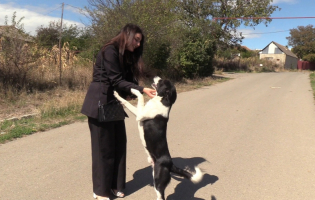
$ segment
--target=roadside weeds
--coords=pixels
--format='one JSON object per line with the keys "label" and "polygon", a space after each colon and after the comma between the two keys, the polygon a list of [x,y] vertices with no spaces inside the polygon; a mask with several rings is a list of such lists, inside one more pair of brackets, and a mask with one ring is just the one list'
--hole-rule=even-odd
{"label": "roadside weeds", "polygon": [[[7,107],[2,106],[6,110],[0,109],[6,112],[16,113],[18,116],[0,120],[0,144],[1,144],[38,132],[40,132],[59,127],[76,122],[85,120],[88,118],[80,113],[81,106],[87,90],[70,91],[70,90],[57,89],[54,91],[50,91],[43,94],[28,95],[24,95],[20,101],[5,102]],[[185,81],[175,83],[176,89],[178,93],[194,90],[205,86],[209,86],[223,82],[232,79],[226,77],[221,73],[207,78],[191,80],[183,80]],[[313,92],[313,96],[315,100],[315,72],[310,72],[310,82]],[[137,100],[132,100],[131,103],[136,105]],[[149,97],[145,96],[145,101],[149,100]],[[148,83],[145,86],[150,87]],[[29,112],[33,112],[30,116]],[[0,108],[2,102],[0,102]],[[38,103],[43,102],[45,103]]]}
{"label": "roadside weeds", "polygon": [[[76,122],[85,120],[88,118],[80,113],[81,106],[87,90],[80,90],[76,91],[64,90],[59,88],[55,90],[44,93],[38,93],[31,95],[22,95],[20,100],[14,101],[8,101],[4,103],[7,106],[2,106],[4,111],[4,112],[15,113],[19,116],[7,118],[0,120],[0,144],[8,142],[14,139],[19,138],[38,132],[40,132],[59,127]],[[229,80],[230,79],[223,76],[214,76],[200,79],[188,80],[184,80],[181,82],[176,82],[175,85],[178,93],[189,91],[203,87],[212,85]],[[35,115],[25,115],[28,117],[23,117],[25,114],[29,114],[29,112],[36,113]],[[136,99],[130,102],[136,105]],[[145,96],[145,102],[150,98]],[[149,88],[149,84],[144,84]]]}

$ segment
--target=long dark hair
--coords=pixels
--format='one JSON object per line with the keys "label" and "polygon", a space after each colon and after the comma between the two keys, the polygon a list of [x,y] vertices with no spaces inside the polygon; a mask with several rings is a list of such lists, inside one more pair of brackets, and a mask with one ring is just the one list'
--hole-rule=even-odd
{"label": "long dark hair", "polygon": [[[122,68],[126,63],[131,64],[133,73],[136,78],[139,79],[143,74],[143,62],[142,57],[144,40],[144,36],[142,31],[140,27],[134,24],[127,23],[123,28],[122,28],[118,34],[103,46],[102,51],[104,51],[106,47],[106,46],[111,45],[117,46],[115,47],[119,49],[119,54],[120,64]],[[142,36],[142,38],[140,42],[140,46],[132,51],[134,52],[125,51],[126,45],[129,41],[130,44],[134,38],[136,33],[140,33]]]}

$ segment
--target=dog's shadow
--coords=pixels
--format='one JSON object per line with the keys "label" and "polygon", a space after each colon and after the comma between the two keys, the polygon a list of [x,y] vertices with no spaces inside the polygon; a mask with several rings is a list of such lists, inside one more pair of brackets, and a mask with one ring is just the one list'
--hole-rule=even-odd
{"label": "dog's shadow", "polygon": [[[175,191],[173,194],[168,195],[167,200],[179,200],[177,199],[186,200],[204,200],[201,198],[194,197],[195,193],[201,188],[206,186],[209,184],[214,184],[218,180],[217,176],[205,173],[202,181],[197,184],[193,184],[191,181],[183,178],[172,175],[172,178],[181,182],[176,186]],[[133,180],[128,181],[126,184],[126,188],[125,193],[129,195],[135,192],[148,185],[153,186],[152,167],[148,165],[148,167],[138,170],[133,174]],[[190,169],[195,169],[193,168],[201,163],[207,161],[203,158],[199,157],[193,158],[172,158],[174,164],[178,167],[183,168],[187,167]],[[213,195],[210,200],[217,200]],[[211,198],[206,198],[209,199]]]}

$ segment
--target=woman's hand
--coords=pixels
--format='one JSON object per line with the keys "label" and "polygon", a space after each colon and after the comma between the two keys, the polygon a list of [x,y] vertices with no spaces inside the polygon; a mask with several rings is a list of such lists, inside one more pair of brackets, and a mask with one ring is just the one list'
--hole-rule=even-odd
{"label": "woman's hand", "polygon": [[145,93],[151,98],[155,97],[156,93],[156,91],[152,89],[148,88],[144,88],[143,91]]}

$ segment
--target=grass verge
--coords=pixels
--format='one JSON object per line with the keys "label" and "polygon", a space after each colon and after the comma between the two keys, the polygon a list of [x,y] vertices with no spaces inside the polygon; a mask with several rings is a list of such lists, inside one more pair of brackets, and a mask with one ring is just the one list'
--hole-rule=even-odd
{"label": "grass verge", "polygon": [[[5,120],[0,123],[0,145],[16,138],[20,138],[33,133],[38,132],[45,131],[75,122],[86,120],[86,116],[79,113],[87,90],[73,91],[58,89],[56,90],[47,92],[42,94],[38,93],[34,94],[22,95],[19,100],[11,101],[7,100],[2,108],[7,110],[3,112],[15,112],[19,115],[28,113],[20,113],[22,107],[28,112],[33,109],[26,109],[26,107],[35,108],[38,115],[32,117],[12,120]],[[188,91],[230,80],[228,78],[216,77],[214,76],[201,79],[189,80],[185,80],[175,83],[176,88],[178,93]],[[130,103],[136,104],[136,100],[134,100]],[[144,84],[149,88],[149,84]],[[149,98],[145,96],[147,101]]]}

